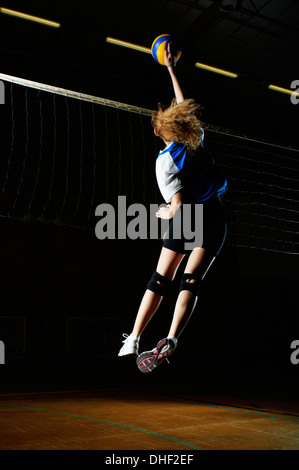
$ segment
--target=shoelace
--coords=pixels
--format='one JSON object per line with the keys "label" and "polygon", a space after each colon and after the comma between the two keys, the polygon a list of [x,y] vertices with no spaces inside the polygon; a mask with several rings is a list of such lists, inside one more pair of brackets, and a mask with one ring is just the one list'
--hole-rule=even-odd
{"label": "shoelace", "polygon": [[[124,341],[121,342],[125,343],[130,336],[131,335],[129,335],[125,333],[124,333],[121,335],[125,338]],[[140,341],[137,339],[133,340],[138,343]]]}
{"label": "shoelace", "polygon": [[[168,343],[167,345],[164,346],[161,352],[162,353],[166,351],[169,347]],[[165,359],[168,364],[170,364],[170,362],[168,358],[166,357]]]}
{"label": "shoelace", "polygon": [[130,335],[129,335],[125,333],[122,334],[122,335],[125,339],[125,340],[121,342],[125,343],[127,339]]}
{"label": "shoelace", "polygon": [[[166,344],[163,348],[161,352],[162,353],[166,351],[170,346],[169,344]],[[168,358],[167,357],[165,358],[168,364],[170,364],[170,362]]]}

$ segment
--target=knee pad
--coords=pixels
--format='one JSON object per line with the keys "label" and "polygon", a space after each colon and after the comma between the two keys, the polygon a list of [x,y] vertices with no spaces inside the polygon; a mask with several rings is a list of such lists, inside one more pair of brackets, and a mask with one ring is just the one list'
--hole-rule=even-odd
{"label": "knee pad", "polygon": [[180,292],[184,290],[185,290],[189,291],[193,293],[197,296],[201,282],[201,278],[198,275],[194,274],[184,273],[181,280],[180,287]]}
{"label": "knee pad", "polygon": [[156,271],[155,271],[147,285],[147,288],[158,295],[162,296],[165,294],[165,290],[169,287],[172,281],[161,275]]}

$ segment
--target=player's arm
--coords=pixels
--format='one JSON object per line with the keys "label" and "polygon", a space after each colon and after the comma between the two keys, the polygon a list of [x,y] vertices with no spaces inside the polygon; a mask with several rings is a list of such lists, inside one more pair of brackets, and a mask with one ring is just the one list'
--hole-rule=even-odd
{"label": "player's arm", "polygon": [[175,72],[175,65],[177,58],[173,54],[171,50],[171,43],[168,43],[167,49],[165,51],[165,63],[167,67],[168,71],[170,75],[174,91],[177,103],[181,103],[185,98],[181,87]]}

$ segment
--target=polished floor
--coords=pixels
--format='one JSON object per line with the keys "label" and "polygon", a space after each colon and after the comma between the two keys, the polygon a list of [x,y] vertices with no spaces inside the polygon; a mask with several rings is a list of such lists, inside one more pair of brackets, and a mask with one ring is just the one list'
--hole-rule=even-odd
{"label": "polished floor", "polygon": [[183,387],[171,392],[167,389],[157,390],[131,389],[122,389],[46,392],[38,393],[4,394],[0,396],[0,420],[2,429],[0,443],[0,450],[167,450],[188,451],[211,450],[299,450],[299,410],[296,403],[273,401],[262,398],[258,403],[251,399],[239,399],[235,397],[206,396],[198,394],[195,390],[187,390]]}

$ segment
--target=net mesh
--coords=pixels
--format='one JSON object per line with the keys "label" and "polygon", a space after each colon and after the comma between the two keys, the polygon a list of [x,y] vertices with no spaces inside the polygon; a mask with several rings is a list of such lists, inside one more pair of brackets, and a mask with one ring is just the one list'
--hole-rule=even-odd
{"label": "net mesh", "polygon": [[[0,74],[0,78],[5,86],[5,103],[0,106],[1,119],[0,200],[0,216],[8,219],[29,220],[70,226],[85,229],[95,229],[95,207],[104,202],[116,205],[118,196],[126,196],[127,204],[140,203],[146,205],[163,202],[155,182],[155,160],[160,144],[154,136],[150,122],[151,111],[129,105],[82,94]],[[224,199],[228,222],[227,245],[294,254],[299,254],[298,226],[299,222],[298,195],[299,150],[251,139],[205,125],[205,145],[229,179],[229,190]]]}
{"label": "net mesh", "polygon": [[229,217],[229,244],[241,247],[256,248],[276,252],[294,254],[299,254],[299,213],[298,209],[299,175],[299,154],[298,150],[255,140],[244,137],[224,134],[220,131],[211,131],[210,147],[217,161],[229,179],[229,190],[226,203]]}

